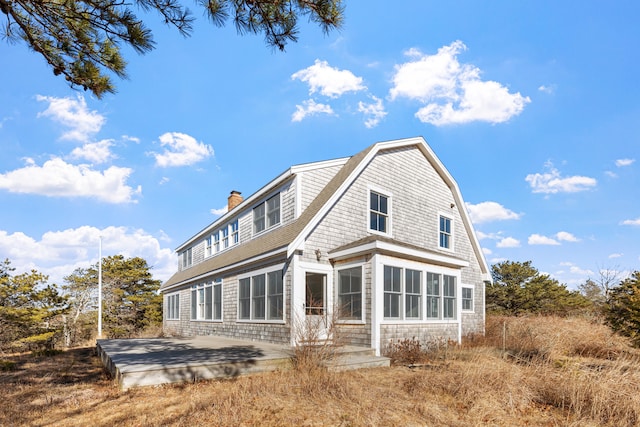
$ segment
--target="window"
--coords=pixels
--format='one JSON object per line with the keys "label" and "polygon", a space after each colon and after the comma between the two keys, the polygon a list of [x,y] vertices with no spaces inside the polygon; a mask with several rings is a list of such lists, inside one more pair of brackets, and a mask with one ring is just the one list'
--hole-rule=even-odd
{"label": "window", "polygon": [[408,319],[421,319],[421,308],[422,304],[421,293],[421,272],[416,270],[406,269],[405,274],[405,317]]}
{"label": "window", "polygon": [[384,265],[384,318],[400,318],[402,290],[401,278],[402,268],[394,267]]}
{"label": "window", "polygon": [[452,276],[443,275],[443,319],[456,319],[456,294],[455,290],[456,286],[456,278]]}
{"label": "window", "polygon": [[254,233],[258,233],[264,230],[272,227],[280,223],[280,194],[278,193],[257,206],[253,210],[253,217]]}
{"label": "window", "polygon": [[222,244],[222,248],[223,250],[229,247],[229,231],[227,226],[221,229],[222,238],[221,236]]}
{"label": "window", "polygon": [[340,318],[346,320],[362,320],[362,271],[361,267],[355,267],[338,271],[338,290],[339,312]]}
{"label": "window", "polygon": [[474,311],[473,300],[474,287],[464,286],[461,289],[461,295],[462,311]]}
{"label": "window", "polygon": [[452,238],[451,225],[452,220],[450,218],[443,216],[439,216],[439,248],[452,249]]}
{"label": "window", "polygon": [[244,320],[282,320],[284,311],[284,293],[282,272],[278,270],[266,273],[240,279],[238,293],[238,305],[239,309],[238,318]]}
{"label": "window", "polygon": [[438,274],[427,272],[426,294],[427,302],[427,311],[426,315],[428,319],[439,319],[440,317],[439,313],[440,301],[440,284],[439,286],[440,275]]}
{"label": "window", "polygon": [[180,314],[180,307],[179,309],[180,298],[179,300],[180,295],[176,293],[177,294],[167,295],[167,303],[166,316],[167,320],[179,320]]}
{"label": "window", "polygon": [[231,232],[231,244],[234,245],[238,243],[239,241],[238,226],[238,222],[237,220],[230,224]]}
{"label": "window", "polygon": [[370,224],[369,226],[370,230],[377,231],[383,233],[388,233],[389,220],[388,203],[388,197],[384,195],[371,191],[370,194]]}
{"label": "window", "polygon": [[267,228],[272,227],[280,223],[280,199],[279,194],[277,194],[266,201],[267,208]]}
{"label": "window", "polygon": [[276,271],[267,273],[267,284],[268,288],[267,292],[268,296],[267,303],[267,316],[269,320],[282,319],[284,307],[283,306],[283,286],[282,273],[279,271]]}
{"label": "window", "polygon": [[190,267],[192,264],[192,249],[190,248],[182,252],[182,267],[185,268]]}
{"label": "window", "polygon": [[217,253],[220,251],[220,234],[217,230],[213,235],[214,241],[214,252]]}
{"label": "window", "polygon": [[212,236],[208,236],[206,239],[205,246],[205,256],[207,256],[207,257],[212,255]]}
{"label": "window", "polygon": [[211,282],[192,285],[191,292],[191,320],[222,320],[222,279],[217,279]]}

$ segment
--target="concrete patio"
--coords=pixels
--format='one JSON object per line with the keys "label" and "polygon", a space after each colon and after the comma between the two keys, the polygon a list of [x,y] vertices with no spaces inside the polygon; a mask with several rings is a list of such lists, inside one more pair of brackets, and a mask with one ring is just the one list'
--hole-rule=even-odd
{"label": "concrete patio", "polygon": [[[218,378],[230,378],[249,374],[290,368],[293,351],[292,347],[261,342],[240,340],[214,336],[198,336],[194,337],[170,338],[97,340],[97,354],[122,390],[132,387],[184,382]],[[348,346],[337,347],[336,356],[326,364],[328,368],[334,370],[356,369],[370,367],[389,366],[389,359],[375,356],[373,349]]]}

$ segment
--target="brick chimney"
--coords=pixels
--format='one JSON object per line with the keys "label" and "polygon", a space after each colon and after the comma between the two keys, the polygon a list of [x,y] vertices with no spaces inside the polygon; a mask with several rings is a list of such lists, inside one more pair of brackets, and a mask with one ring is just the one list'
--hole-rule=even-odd
{"label": "brick chimney", "polygon": [[241,203],[243,202],[243,197],[241,196],[241,192],[233,190],[230,194],[228,198],[228,211],[230,211]]}

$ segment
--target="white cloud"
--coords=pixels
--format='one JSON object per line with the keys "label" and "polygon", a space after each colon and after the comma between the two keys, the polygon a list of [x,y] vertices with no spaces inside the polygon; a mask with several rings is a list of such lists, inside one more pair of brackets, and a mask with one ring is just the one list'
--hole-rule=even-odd
{"label": "white cloud", "polygon": [[613,259],[622,257],[625,254],[621,253],[613,253],[608,256],[609,259]]}
{"label": "white cloud", "polygon": [[306,100],[308,101],[303,101],[302,105],[296,105],[296,110],[292,116],[292,122],[299,122],[308,116],[320,114],[335,115],[334,111],[332,109],[329,105],[317,103],[312,99]]}
{"label": "white cloud", "polygon": [[542,85],[537,89],[540,91],[547,94],[554,94],[556,89],[556,85]]}
{"label": "white cloud", "polygon": [[162,177],[160,181],[159,180],[159,185],[163,185],[171,180],[169,179],[171,178],[166,177]]}
{"label": "white cloud", "polygon": [[135,202],[132,197],[141,193],[141,187],[135,189],[125,184],[133,169],[112,166],[102,172],[90,169],[87,165],[72,165],[59,158],[54,158],[47,161],[41,166],[36,165],[30,158],[25,167],[0,175],[0,188],[13,193],[35,194],[53,197],[84,197],[93,198],[110,203],[122,203]]}
{"label": "white cloud", "polygon": [[553,163],[547,162],[544,167],[549,171],[542,173],[530,174],[526,176],[525,181],[529,183],[534,193],[551,193],[553,194],[563,192],[570,193],[584,191],[596,186],[597,180],[593,178],[584,176],[577,176],[562,177],[559,171],[553,167]]}
{"label": "white cloud", "polygon": [[483,247],[482,250],[483,254],[488,256],[492,254],[492,251],[488,248]]}
{"label": "white cloud", "polygon": [[556,240],[552,238],[537,234],[533,234],[529,236],[528,240],[528,244],[531,245],[560,245],[560,243]]}
{"label": "white cloud", "polygon": [[48,102],[49,106],[45,111],[38,113],[38,117],[47,117],[71,129],[63,133],[61,139],[84,142],[88,142],[95,133],[99,132],[105,122],[105,118],[96,111],[89,111],[84,97],[78,95],[77,99],[49,97],[39,95],[35,98],[41,102]]}
{"label": "white cloud", "polygon": [[480,240],[487,239],[497,240],[502,238],[501,232],[497,233],[485,233],[481,231],[476,231],[477,238]]}
{"label": "white cloud", "polygon": [[113,140],[106,139],[98,142],[85,144],[81,147],[74,148],[70,156],[75,159],[82,159],[87,160],[95,164],[100,164],[108,161],[116,157],[111,151],[110,148],[113,144]]}
{"label": "white cloud", "polygon": [[86,268],[98,262],[99,237],[102,236],[102,256],[121,254],[126,257],[140,257],[145,259],[152,268],[151,271],[155,279],[166,280],[175,272],[175,256],[172,249],[161,247],[160,240],[166,240],[166,235],[161,231],[158,238],[142,230],[111,226],[101,230],[90,226],[82,226],[77,228],[58,231],[50,231],[43,234],[39,240],[20,232],[10,234],[0,229],[0,259],[9,258],[17,274],[35,269],[42,273],[49,275],[49,283],[62,284],[64,277],[70,274],[77,268]]}
{"label": "white cloud", "polygon": [[618,176],[617,174],[611,171],[605,171],[604,173],[611,178],[617,178]]}
{"label": "white cloud", "polygon": [[341,70],[329,66],[327,61],[323,61],[316,59],[314,65],[294,73],[291,77],[292,80],[299,80],[309,84],[309,95],[318,92],[325,96],[336,98],[347,92],[355,92],[367,89],[362,83],[363,79],[354,75],[350,70]]}
{"label": "white cloud", "polygon": [[366,128],[372,128],[378,125],[379,123],[387,114],[382,103],[382,100],[374,96],[372,96],[373,103],[365,103],[361,101],[358,104],[358,111],[364,114],[366,118],[365,123]]}
{"label": "white cloud", "polygon": [[497,241],[496,247],[501,248],[511,248],[520,247],[520,241],[512,237],[508,237],[504,238],[498,242]]}
{"label": "white cloud", "polygon": [[556,233],[555,237],[560,241],[574,242],[578,242],[580,240],[577,238],[572,234],[568,232],[564,231],[559,231],[561,232]]}
{"label": "white cloud", "polygon": [[640,217],[636,219],[630,219],[622,221],[621,224],[624,225],[640,226]]}
{"label": "white cloud", "polygon": [[466,50],[466,46],[459,40],[449,45],[441,47],[435,55],[424,54],[416,49],[409,50],[406,54],[411,60],[403,64],[395,66],[395,74],[393,78],[393,86],[390,91],[390,99],[404,97],[418,101],[425,105],[416,113],[416,117],[423,122],[432,124],[436,126],[481,121],[496,123],[504,122],[521,113],[527,103],[531,102],[530,97],[524,97],[519,93],[511,94],[506,86],[494,81],[484,81],[480,79],[481,70],[473,65],[459,63],[457,56],[461,51]]}
{"label": "white cloud", "polygon": [[191,136],[183,133],[175,132],[167,132],[159,137],[160,145],[166,149],[161,153],[150,153],[156,158],[156,165],[160,167],[171,167],[188,166],[194,164],[214,155],[214,151],[211,146],[198,141]]}
{"label": "white cloud", "polygon": [[617,159],[615,162],[616,166],[618,167],[622,167],[629,166],[635,162],[635,159],[632,159],[627,158],[623,159]]}
{"label": "white cloud", "polygon": [[486,202],[482,202],[475,205],[468,203],[465,204],[473,222],[477,224],[494,221],[516,219],[518,219],[522,216],[506,208],[497,202],[488,201]]}
{"label": "white cloud", "polygon": [[221,216],[228,212],[228,206],[224,206],[224,207],[216,209],[216,208],[211,209],[210,213],[216,216]]}

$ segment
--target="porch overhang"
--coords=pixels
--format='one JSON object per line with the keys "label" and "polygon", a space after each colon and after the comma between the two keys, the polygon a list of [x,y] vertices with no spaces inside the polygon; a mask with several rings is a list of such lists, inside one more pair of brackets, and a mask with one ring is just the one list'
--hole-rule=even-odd
{"label": "porch overhang", "polygon": [[448,254],[432,251],[392,239],[379,236],[371,236],[335,249],[329,252],[329,259],[332,263],[352,258],[369,254],[378,254],[392,256],[399,258],[459,269],[470,265],[468,261]]}

